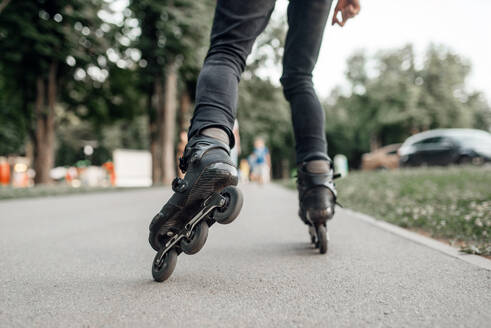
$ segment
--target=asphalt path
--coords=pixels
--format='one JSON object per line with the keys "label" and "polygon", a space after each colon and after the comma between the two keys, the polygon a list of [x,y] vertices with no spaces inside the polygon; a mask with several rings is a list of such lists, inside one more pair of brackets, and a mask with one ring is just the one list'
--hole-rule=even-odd
{"label": "asphalt path", "polygon": [[164,188],[7,201],[0,201],[0,327],[316,327],[388,326],[421,327],[491,327],[491,272],[392,234],[340,210],[329,226],[331,237],[327,256],[319,255],[309,246],[307,230],[297,217],[297,196],[294,192],[275,185],[262,186],[246,185],[241,187],[244,193],[245,205],[239,218],[231,225],[214,225],[210,231],[207,243],[202,251],[193,256],[179,255],[176,271],[165,283],[154,283],[151,276],[151,264],[154,254],[147,241],[148,223],[171,193],[170,189]]}

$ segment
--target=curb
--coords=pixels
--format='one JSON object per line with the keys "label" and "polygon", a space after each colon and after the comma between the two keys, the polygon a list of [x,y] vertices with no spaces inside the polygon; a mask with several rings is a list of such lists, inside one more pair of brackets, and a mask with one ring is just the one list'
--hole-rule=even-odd
{"label": "curb", "polygon": [[389,232],[414,242],[436,250],[447,255],[461,260],[487,270],[491,271],[491,261],[483,257],[476,255],[463,253],[453,247],[441,242],[411,231],[402,228],[384,221],[378,220],[370,216],[348,209],[343,209],[343,211],[360,220],[375,226]]}

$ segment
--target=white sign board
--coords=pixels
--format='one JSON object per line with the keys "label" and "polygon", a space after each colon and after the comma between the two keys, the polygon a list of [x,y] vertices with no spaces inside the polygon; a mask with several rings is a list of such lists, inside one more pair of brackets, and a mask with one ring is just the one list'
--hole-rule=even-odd
{"label": "white sign board", "polygon": [[346,156],[341,154],[337,154],[334,158],[334,172],[337,173],[341,174],[341,177],[344,177],[348,175],[348,161]]}
{"label": "white sign board", "polygon": [[137,187],[152,186],[152,161],[150,152],[141,150],[136,150],[118,149],[113,152],[113,159],[116,178],[116,186],[123,187]]}

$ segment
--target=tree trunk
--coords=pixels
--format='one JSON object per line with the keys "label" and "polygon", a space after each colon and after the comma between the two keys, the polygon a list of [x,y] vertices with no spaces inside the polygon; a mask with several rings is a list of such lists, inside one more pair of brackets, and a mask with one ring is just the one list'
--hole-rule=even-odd
{"label": "tree trunk", "polygon": [[179,107],[178,124],[179,132],[182,131],[187,131],[189,126],[189,115],[191,108],[192,103],[191,100],[189,92],[187,86],[184,86],[179,98]]}
{"label": "tree trunk", "polygon": [[54,164],[54,151],[55,129],[55,109],[57,93],[56,81],[57,67],[56,63],[51,62],[47,82],[42,77],[38,77],[36,83],[36,93],[35,111],[36,129],[34,137],[34,168],[36,173],[35,180],[35,184],[46,184],[51,183],[50,172]]}
{"label": "tree trunk", "polygon": [[163,154],[164,131],[163,129],[164,113],[165,107],[164,109],[163,86],[163,77],[159,74],[156,78],[155,82],[154,99],[156,106],[156,128],[157,144],[157,148],[156,152],[158,157],[157,157],[156,161],[159,168],[159,178],[158,183],[161,184],[163,183],[164,171],[164,167],[162,158]]}
{"label": "tree trunk", "polygon": [[162,94],[161,96],[162,90],[161,80],[157,75],[154,79],[154,83],[153,90],[149,94],[148,104],[149,112],[149,119],[150,141],[150,150],[152,158],[152,184],[160,184],[162,180],[161,166],[160,161],[161,155],[159,139],[159,119],[160,117],[159,110],[160,112],[159,105],[161,102]]}
{"label": "tree trunk", "polygon": [[[159,162],[160,154],[158,150],[158,141],[155,135],[151,131],[150,145],[150,149],[152,160],[152,185],[159,184],[161,180],[160,160]],[[150,125],[150,129],[153,130],[155,129],[155,123],[151,123]]]}
{"label": "tree trunk", "polygon": [[2,0],[0,3],[0,15],[5,8],[9,4],[11,0]]}
{"label": "tree trunk", "polygon": [[41,183],[45,183],[46,177],[44,170],[46,159],[45,150],[43,147],[45,133],[44,132],[45,127],[44,120],[45,122],[43,113],[45,100],[44,99],[45,95],[45,91],[44,80],[39,76],[36,81],[36,91],[35,114],[35,133],[33,142],[34,146],[34,162],[33,164],[36,174],[34,179],[36,184]]}
{"label": "tree trunk", "polygon": [[165,91],[163,117],[161,128],[162,130],[162,160],[163,182],[165,184],[170,184],[176,175],[176,169],[174,143],[176,119],[177,101],[176,102],[177,90],[177,77],[176,64],[173,61],[166,66]]}

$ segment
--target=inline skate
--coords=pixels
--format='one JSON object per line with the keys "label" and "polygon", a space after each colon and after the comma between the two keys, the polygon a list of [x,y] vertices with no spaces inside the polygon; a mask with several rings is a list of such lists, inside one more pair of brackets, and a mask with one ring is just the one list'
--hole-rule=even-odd
{"label": "inline skate", "polygon": [[208,229],[216,222],[223,224],[231,223],[238,215],[243,203],[243,195],[236,186],[238,182],[238,173],[229,157],[230,149],[228,145],[214,138],[200,135],[191,139],[185,149],[183,156],[180,160],[179,167],[187,175],[182,179],[176,178],[172,184],[174,194],[153,219],[150,225],[149,243],[157,252],[152,265],[152,274],[154,279],[159,282],[165,281],[174,271],[177,261],[177,256],[181,253],[194,254],[201,250],[205,243],[208,235]]}
{"label": "inline skate", "polygon": [[303,163],[298,166],[297,187],[299,195],[299,215],[303,222],[308,225],[311,243],[317,248],[321,254],[326,254],[328,247],[328,243],[329,237],[327,229],[327,221],[333,217],[337,194],[333,180],[335,177],[330,162],[324,161],[320,164],[321,169],[313,170],[308,170],[309,162]]}

